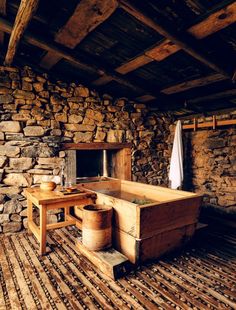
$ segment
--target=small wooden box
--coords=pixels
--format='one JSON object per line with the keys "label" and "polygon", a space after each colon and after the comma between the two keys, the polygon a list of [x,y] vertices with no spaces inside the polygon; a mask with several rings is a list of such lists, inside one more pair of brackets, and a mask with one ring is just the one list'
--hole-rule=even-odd
{"label": "small wooden box", "polygon": [[154,259],[172,250],[185,244],[193,235],[196,229],[201,201],[201,195],[183,191],[173,190],[167,188],[123,180],[109,178],[106,181],[86,183],[81,185],[96,192],[97,196],[96,204],[100,204],[111,205],[114,209],[113,238],[115,248],[126,256],[134,264],[140,263],[150,259]]}

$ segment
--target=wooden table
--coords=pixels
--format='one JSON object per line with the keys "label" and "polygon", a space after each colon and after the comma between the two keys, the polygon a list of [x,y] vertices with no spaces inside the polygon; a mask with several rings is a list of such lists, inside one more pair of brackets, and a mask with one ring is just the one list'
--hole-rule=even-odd
{"label": "wooden table", "polygon": [[[70,225],[75,225],[81,229],[81,221],[71,215],[70,214],[70,207],[78,205],[84,205],[93,203],[93,201],[95,194],[88,191],[84,191],[80,193],[74,194],[66,194],[66,195],[59,191],[46,191],[42,190],[38,187],[33,188],[28,188],[24,190],[25,195],[27,199],[28,230],[32,232],[40,243],[40,255],[46,254],[46,230],[54,229]],[[47,224],[47,211],[50,210],[60,209],[64,209],[65,219],[63,222],[60,222],[51,224]],[[33,205],[39,209],[40,215],[40,224],[38,227],[33,220]]]}

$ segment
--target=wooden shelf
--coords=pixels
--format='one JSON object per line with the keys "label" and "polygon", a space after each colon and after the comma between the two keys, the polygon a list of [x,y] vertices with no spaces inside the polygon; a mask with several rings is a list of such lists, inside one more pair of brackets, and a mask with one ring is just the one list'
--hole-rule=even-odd
{"label": "wooden shelf", "polygon": [[213,115],[213,118],[211,122],[208,122],[198,123],[196,119],[195,118],[193,124],[184,125],[181,127],[185,130],[192,129],[194,129],[195,132],[198,128],[211,128],[216,129],[216,127],[223,126],[236,125],[236,119],[228,120],[216,120],[216,119]]}

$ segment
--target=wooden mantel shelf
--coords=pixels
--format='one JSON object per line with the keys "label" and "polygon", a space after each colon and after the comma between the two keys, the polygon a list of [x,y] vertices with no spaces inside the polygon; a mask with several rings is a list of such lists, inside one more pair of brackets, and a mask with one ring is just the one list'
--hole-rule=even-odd
{"label": "wooden mantel shelf", "polygon": [[63,145],[63,149],[66,150],[74,150],[78,149],[79,150],[113,150],[118,149],[131,148],[133,144],[129,143],[110,143],[98,142],[94,142],[92,143],[64,143]]}

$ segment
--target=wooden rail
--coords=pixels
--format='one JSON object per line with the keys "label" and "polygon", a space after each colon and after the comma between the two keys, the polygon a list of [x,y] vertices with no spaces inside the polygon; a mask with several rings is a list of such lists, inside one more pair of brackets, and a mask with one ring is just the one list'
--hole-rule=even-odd
{"label": "wooden rail", "polygon": [[194,118],[193,123],[194,124],[190,124],[184,125],[181,127],[185,130],[192,129],[195,131],[199,128],[211,128],[216,129],[216,127],[223,126],[236,125],[236,119],[228,120],[216,120],[215,116],[214,115],[212,121],[200,123],[198,123],[196,118]]}

